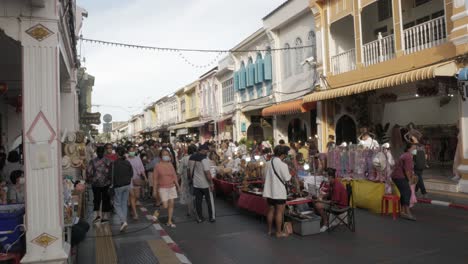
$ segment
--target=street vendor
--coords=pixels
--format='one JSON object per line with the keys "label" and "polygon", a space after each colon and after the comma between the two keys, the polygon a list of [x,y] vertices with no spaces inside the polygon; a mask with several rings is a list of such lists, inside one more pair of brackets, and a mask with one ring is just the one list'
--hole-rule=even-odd
{"label": "street vendor", "polygon": [[336,170],[331,168],[327,169],[328,176],[320,186],[320,193],[318,198],[314,205],[316,212],[321,216],[322,220],[322,226],[320,230],[321,232],[325,232],[328,227],[328,223],[329,219],[327,217],[326,210],[330,209],[331,206],[335,206],[340,208],[348,206],[348,197],[346,189],[342,183],[338,180],[336,180]]}

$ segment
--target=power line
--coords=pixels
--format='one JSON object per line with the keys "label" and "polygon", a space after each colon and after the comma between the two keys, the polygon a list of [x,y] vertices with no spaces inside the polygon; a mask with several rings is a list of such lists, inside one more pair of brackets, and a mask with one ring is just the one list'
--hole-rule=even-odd
{"label": "power line", "polygon": [[91,43],[121,47],[130,48],[134,48],[148,50],[153,50],[167,52],[189,52],[212,53],[235,53],[258,52],[268,52],[294,50],[315,47],[312,45],[300,46],[280,48],[270,49],[272,48],[266,49],[235,49],[237,50],[232,49],[228,50],[224,49],[204,49],[186,48],[164,47],[150,46],[134,44],[118,42],[108,41],[94,39],[84,38],[81,34],[80,40]]}

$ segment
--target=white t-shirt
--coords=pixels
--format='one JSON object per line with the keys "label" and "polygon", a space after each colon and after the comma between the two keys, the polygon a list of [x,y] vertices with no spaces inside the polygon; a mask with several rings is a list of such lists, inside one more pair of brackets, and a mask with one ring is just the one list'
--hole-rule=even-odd
{"label": "white t-shirt", "polygon": [[209,159],[205,158],[200,162],[196,162],[192,160],[189,161],[189,169],[191,173],[193,170],[193,184],[195,188],[200,188],[205,189],[210,187],[209,183],[205,175],[205,171],[210,171],[211,163]]}
{"label": "white t-shirt", "polygon": [[282,182],[278,178],[275,174],[272,166],[272,162],[279,177],[285,182],[289,181],[291,178],[288,167],[285,163],[276,157],[266,163],[265,174],[265,181],[263,193],[263,197],[274,199],[280,199],[287,200],[287,195],[286,188]]}
{"label": "white t-shirt", "polygon": [[375,140],[370,137],[369,137],[365,140],[361,140],[360,139],[359,144],[365,147],[366,148],[374,148],[379,147],[379,143]]}

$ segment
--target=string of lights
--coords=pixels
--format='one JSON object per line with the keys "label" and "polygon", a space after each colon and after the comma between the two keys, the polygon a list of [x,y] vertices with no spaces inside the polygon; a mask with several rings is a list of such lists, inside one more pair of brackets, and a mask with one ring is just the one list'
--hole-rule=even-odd
{"label": "string of lights", "polygon": [[178,52],[178,54],[181,58],[183,60],[189,65],[195,68],[206,68],[214,65],[217,64],[220,57],[223,53],[218,53],[214,59],[208,63],[203,65],[201,65],[195,64],[190,61],[184,56],[182,52]]}
{"label": "string of lights", "polygon": [[293,50],[309,48],[315,47],[313,45],[309,45],[289,47],[270,49],[272,48],[266,49],[232,49],[228,50],[224,49],[202,49],[184,48],[164,47],[150,46],[118,42],[108,41],[93,39],[85,38],[82,36],[80,36],[80,40],[86,42],[105,45],[110,46],[122,47],[127,48],[133,48],[147,50],[152,50],[166,52],[190,52],[213,53],[237,53],[260,52],[271,52]]}

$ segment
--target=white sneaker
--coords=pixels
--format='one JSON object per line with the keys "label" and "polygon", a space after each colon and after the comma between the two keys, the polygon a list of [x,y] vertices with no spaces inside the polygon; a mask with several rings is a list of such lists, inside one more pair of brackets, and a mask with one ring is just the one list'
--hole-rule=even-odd
{"label": "white sneaker", "polygon": [[325,225],[320,228],[320,232],[322,233],[328,230],[328,227]]}
{"label": "white sneaker", "polygon": [[125,222],[121,225],[120,232],[122,232],[126,231],[126,230],[128,226],[129,225]]}

